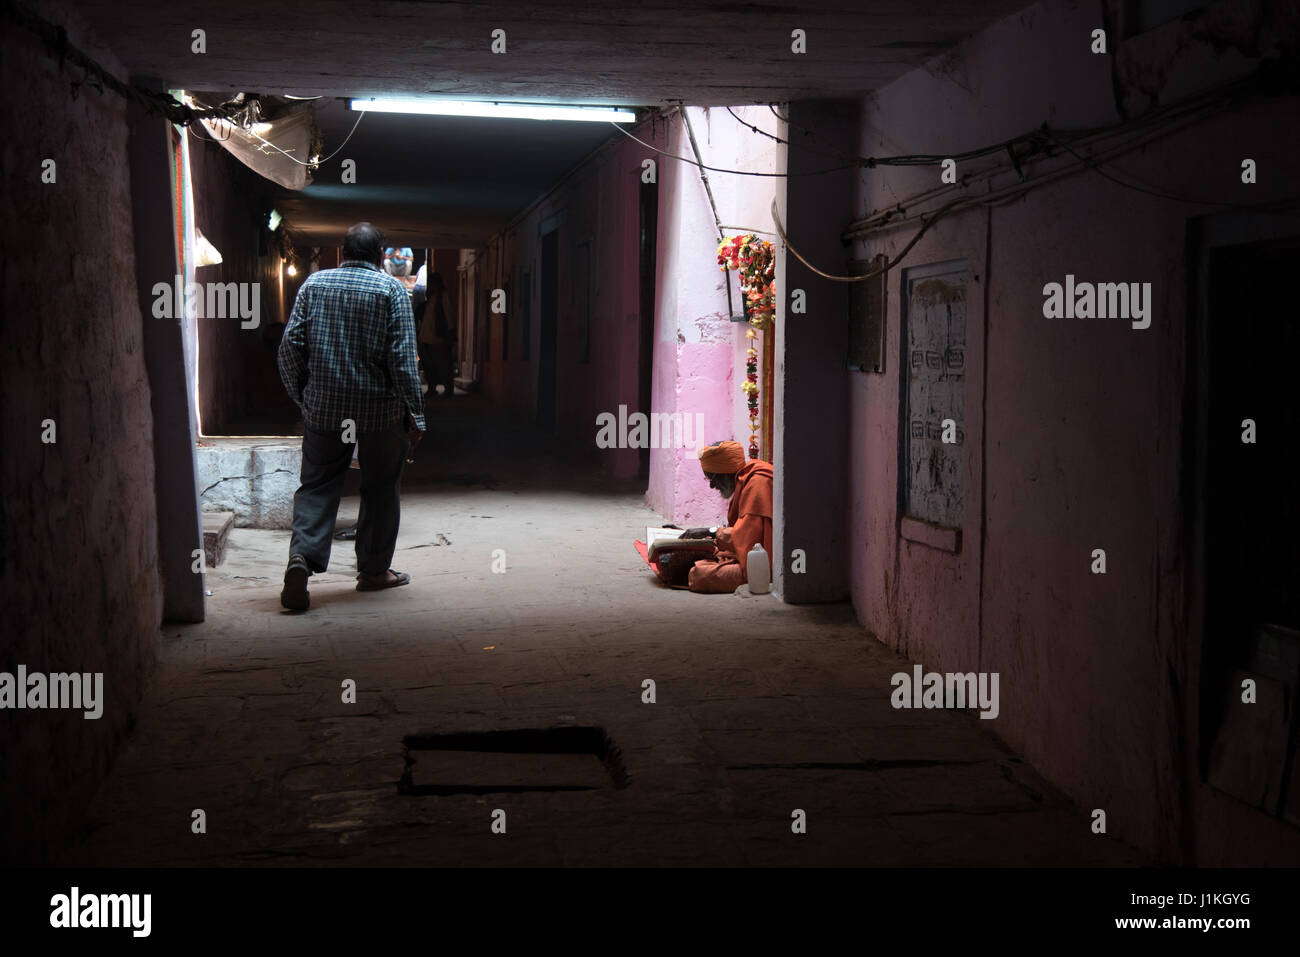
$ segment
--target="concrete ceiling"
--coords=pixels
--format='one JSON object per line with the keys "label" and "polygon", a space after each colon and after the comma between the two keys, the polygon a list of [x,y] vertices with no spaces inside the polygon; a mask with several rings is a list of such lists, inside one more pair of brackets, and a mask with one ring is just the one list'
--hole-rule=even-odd
{"label": "concrete ceiling", "polygon": [[[302,95],[359,95],[404,94],[648,105],[679,99],[694,105],[732,105],[860,94],[878,87],[998,18],[1029,5],[1029,0],[714,0],[498,0],[479,4],[448,0],[315,0],[311,3],[283,0],[171,0],[167,3],[114,0],[76,0],[75,6],[129,70],[189,89],[239,89]],[[494,55],[489,48],[493,29],[506,30],[507,53]],[[198,27],[206,31],[206,54],[191,52],[191,32]],[[807,53],[791,52],[791,31],[807,31]]]}
{"label": "concrete ceiling", "polygon": [[[990,22],[1025,6],[1029,0],[830,0],[595,2],[588,0],[499,0],[484,5],[444,0],[379,0],[371,2],[260,0],[173,0],[166,4],[110,0],[73,0],[97,39],[110,48],[135,78],[158,78],[171,88],[328,97],[318,102],[326,156],[340,145],[357,116],[333,97],[412,95],[654,107],[676,99],[692,105],[727,105],[863,95],[933,57]],[[477,245],[612,134],[608,124],[447,118],[367,113],[345,153],[359,166],[356,185],[341,186],[337,158],[318,172],[315,185],[279,204],[288,223],[307,237],[331,244],[346,226],[362,217],[382,224],[396,240],[419,245]],[[806,30],[807,53],[791,53],[791,30]],[[492,30],[506,30],[507,53],[490,53]],[[206,53],[192,53],[192,30],[206,31]]]}
{"label": "concrete ceiling", "polygon": [[[481,244],[559,180],[570,169],[611,136],[620,136],[608,123],[486,119],[391,114],[367,112],[341,152],[318,168],[312,185],[297,194],[284,189],[276,206],[294,232],[314,245],[338,245],[343,231],[354,222],[370,219],[403,245],[435,247],[472,247]],[[327,157],[343,143],[361,115],[347,108],[346,100],[318,100],[316,119],[323,132]],[[356,161],[356,183],[342,183],[342,160]]]}

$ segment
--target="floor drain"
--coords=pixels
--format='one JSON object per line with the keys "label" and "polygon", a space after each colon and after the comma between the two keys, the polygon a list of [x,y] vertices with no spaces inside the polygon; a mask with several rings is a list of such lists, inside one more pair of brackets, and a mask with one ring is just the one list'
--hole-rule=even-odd
{"label": "floor drain", "polygon": [[413,796],[598,790],[611,785],[620,790],[630,783],[620,752],[602,727],[567,727],[441,734],[414,734],[403,737],[405,768],[397,786],[400,794]]}
{"label": "floor drain", "polygon": [[760,763],[750,764],[728,765],[726,770],[834,770],[857,771],[877,771],[895,769],[922,768],[982,763],[978,760],[891,759],[868,759],[855,762]]}

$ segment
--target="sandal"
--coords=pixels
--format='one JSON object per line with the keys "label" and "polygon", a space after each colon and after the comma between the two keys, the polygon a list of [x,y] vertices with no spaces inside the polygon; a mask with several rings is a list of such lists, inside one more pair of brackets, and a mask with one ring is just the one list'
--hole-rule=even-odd
{"label": "sandal", "polygon": [[298,555],[291,556],[284,578],[284,585],[281,596],[281,603],[284,608],[295,611],[305,611],[309,608],[310,600],[307,584],[310,571],[304,558]]}
{"label": "sandal", "polygon": [[401,586],[410,582],[410,576],[405,573],[388,569],[395,576],[392,580],[387,577],[387,573],[381,576],[358,575],[356,590],[361,591],[368,591],[381,590]]}

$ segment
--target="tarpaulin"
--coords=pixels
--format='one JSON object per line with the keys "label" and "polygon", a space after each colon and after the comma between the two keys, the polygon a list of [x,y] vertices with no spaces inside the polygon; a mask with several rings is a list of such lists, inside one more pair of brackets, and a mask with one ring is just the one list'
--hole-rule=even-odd
{"label": "tarpaulin", "polygon": [[312,108],[308,105],[270,120],[260,120],[246,127],[231,121],[219,119],[206,119],[201,121],[208,134],[247,166],[262,176],[288,189],[301,190],[313,181],[307,164],[310,160],[313,142],[319,139]]}

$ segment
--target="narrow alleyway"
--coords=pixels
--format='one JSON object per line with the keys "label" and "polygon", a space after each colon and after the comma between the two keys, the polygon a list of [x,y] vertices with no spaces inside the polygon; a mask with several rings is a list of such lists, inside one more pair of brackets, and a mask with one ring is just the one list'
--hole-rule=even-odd
{"label": "narrow alleyway", "polygon": [[[240,3],[14,0],[0,18],[6,129],[0,497],[0,863],[59,878],[22,909],[22,927],[72,928],[73,888],[93,889],[64,867],[330,865],[323,913],[384,882],[331,866],[870,866],[1067,868],[916,891],[883,874],[870,894],[878,914],[966,928],[993,914],[1063,923],[1173,918],[1150,893],[1271,894],[1223,869],[1295,869],[1300,852],[1300,496],[1290,494],[1300,395],[1278,363],[1300,353],[1290,272],[1300,254],[1300,20],[1294,0],[966,0],[688,4],[521,2]],[[281,607],[305,421],[324,445],[427,418],[426,436],[404,471],[397,555],[374,559],[412,577],[406,588],[358,593],[353,542],[335,540],[332,566],[312,580],[307,613]],[[697,594],[663,585],[633,547],[650,526],[722,526],[745,562],[695,570],[695,588],[770,576],[771,594]],[[246,870],[162,877],[156,913],[190,933],[191,899],[221,918],[230,874],[249,898]],[[401,445],[394,436],[366,475],[390,490]],[[338,525],[357,521],[360,469],[348,470]],[[981,908],[967,924],[942,905],[968,886]],[[1155,868],[1184,868],[1185,888],[1150,887]],[[68,924],[43,912],[66,893]],[[293,551],[322,565],[302,535]]]}
{"label": "narrow alleyway", "polygon": [[[411,586],[371,595],[354,591],[351,543],[338,542],[329,573],[312,579],[312,610],[304,616],[282,612],[277,601],[287,532],[235,529],[222,567],[208,573],[208,622],[167,629],[163,659],[137,728],[95,804],[83,842],[66,856],[66,864],[639,865],[1127,865],[1140,858],[1115,840],[1090,834],[1088,818],[983,729],[974,712],[892,709],[890,676],[912,666],[861,630],[847,604],[795,607],[770,596],[702,596],[659,586],[630,546],[644,526],[661,520],[635,494],[553,464],[546,485],[521,480],[519,459],[468,455],[476,435],[488,449],[530,449],[532,431],[489,418],[485,402],[469,396],[444,409],[408,481],[396,567],[413,575]],[[583,766],[572,756],[413,751],[413,776],[472,792],[400,794],[405,735],[557,728],[600,727],[619,751],[623,788],[592,754]],[[192,810],[206,812],[207,834],[191,833]],[[506,835],[490,831],[495,809],[506,811]],[[341,702],[344,679],[356,681],[356,704]],[[790,830],[796,808],[807,814],[807,834]],[[656,703],[642,703],[644,680],[655,681]],[[506,572],[492,572],[496,549],[505,551]],[[344,501],[343,522],[356,515],[353,497]],[[492,787],[538,787],[513,794]]]}

